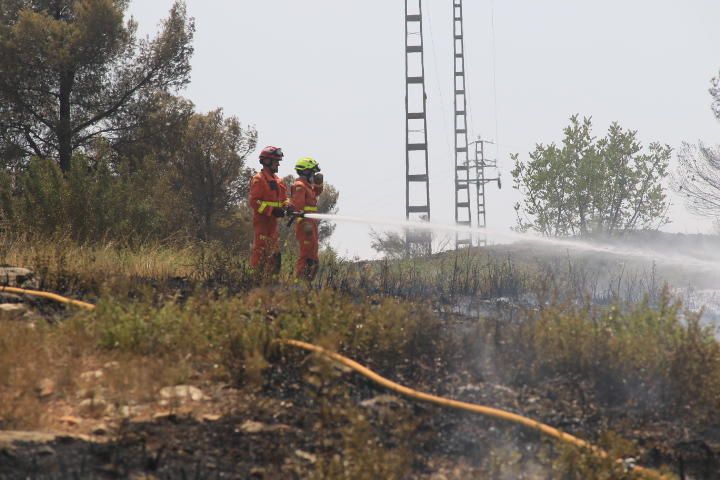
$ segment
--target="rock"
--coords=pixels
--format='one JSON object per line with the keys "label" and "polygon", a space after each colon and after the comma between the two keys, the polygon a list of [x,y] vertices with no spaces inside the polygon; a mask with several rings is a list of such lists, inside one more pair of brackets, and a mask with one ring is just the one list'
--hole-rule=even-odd
{"label": "rock", "polygon": [[102,378],[104,374],[102,370],[98,368],[98,370],[91,371],[87,371],[80,374],[80,379],[84,381],[89,381],[96,380]]}
{"label": "rock", "polygon": [[83,422],[82,421],[81,419],[73,416],[64,416],[60,418],[59,419],[60,422],[66,424],[70,426],[76,426]]}
{"label": "rock", "polygon": [[254,434],[263,432],[268,433],[275,433],[279,432],[284,433],[295,431],[298,430],[288,425],[283,424],[267,425],[257,421],[248,420],[238,427],[236,431],[242,431],[246,433]]}
{"label": "rock", "polygon": [[171,412],[167,411],[161,411],[154,413],[152,418],[157,421],[166,420],[173,421],[177,419],[177,415]]}
{"label": "rock", "polygon": [[265,425],[259,422],[248,420],[243,423],[239,428],[243,432],[254,434],[255,433],[259,433],[265,430]]}
{"label": "rock", "polygon": [[317,456],[308,452],[307,452],[300,450],[295,450],[295,455],[307,461],[312,464],[316,463],[317,461]]}
{"label": "rock", "polygon": [[0,306],[0,319],[18,319],[24,315],[27,311],[27,307],[23,304],[13,303],[2,303]]}
{"label": "rock", "polygon": [[205,422],[213,422],[218,421],[221,417],[221,415],[213,414],[204,414],[201,416],[201,420]]}
{"label": "rock", "polygon": [[39,381],[35,388],[38,397],[43,398],[47,398],[55,393],[56,385],[52,379],[46,378],[40,381]]}
{"label": "rock", "polygon": [[385,394],[383,395],[379,395],[370,399],[360,402],[360,405],[367,408],[385,408],[390,407],[390,408],[403,406],[402,400],[397,397],[390,395]]}
{"label": "rock", "polygon": [[0,448],[6,448],[10,450],[14,449],[13,444],[17,442],[26,443],[46,443],[54,441],[56,437],[55,435],[47,433],[35,432],[9,431],[0,431]]}
{"label": "rock", "polygon": [[107,402],[104,398],[100,397],[94,397],[92,398],[87,398],[83,400],[79,403],[79,408],[86,413],[91,412],[98,412],[105,411],[107,407]]}
{"label": "rock", "polygon": [[[120,407],[119,411],[120,415],[126,418],[138,416],[144,414],[148,409],[148,407],[143,405],[131,406],[125,405]],[[106,409],[106,413],[110,410]]]}
{"label": "rock", "polygon": [[34,277],[34,273],[29,269],[17,267],[0,267],[0,284],[3,285],[20,288],[37,288],[38,284]]}
{"label": "rock", "polygon": [[266,473],[266,469],[261,467],[251,467],[250,472],[251,478],[265,478]]}
{"label": "rock", "polygon": [[93,428],[92,433],[95,435],[102,436],[107,435],[107,434],[109,430],[107,425],[103,423],[97,425]]}
{"label": "rock", "polygon": [[49,446],[45,445],[40,447],[36,450],[36,453],[41,456],[54,456],[56,452],[55,451],[54,449]]}
{"label": "rock", "polygon": [[276,425],[266,426],[265,430],[263,431],[270,432],[284,432],[282,433],[298,431],[297,430],[297,429],[288,425],[282,424],[274,424]]}
{"label": "rock", "polygon": [[207,398],[201,390],[196,387],[185,385],[177,385],[179,386],[165,387],[160,390],[160,396],[164,399],[168,400],[175,399],[184,401],[189,400],[197,402],[204,400]]}
{"label": "rock", "polygon": [[43,455],[55,455],[55,450],[49,447],[45,449],[41,446],[55,442],[62,444],[69,444],[80,441],[86,443],[98,443],[96,439],[87,435],[63,433],[57,434],[37,432],[13,431],[0,431],[0,455],[4,454],[11,456],[16,451],[18,446],[24,449],[29,444],[36,444],[40,446],[40,450],[36,450],[36,453]]}

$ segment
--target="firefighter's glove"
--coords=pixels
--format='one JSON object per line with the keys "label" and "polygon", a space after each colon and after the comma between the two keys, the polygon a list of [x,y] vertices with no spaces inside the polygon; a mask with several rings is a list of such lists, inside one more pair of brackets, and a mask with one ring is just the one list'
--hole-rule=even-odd
{"label": "firefighter's glove", "polygon": [[309,237],[310,236],[314,233],[312,224],[310,222],[306,221],[302,223],[302,230],[305,235]]}
{"label": "firefighter's glove", "polygon": [[278,207],[274,207],[271,212],[273,217],[280,218],[282,218],[286,216],[286,212],[284,208]]}
{"label": "firefighter's glove", "polygon": [[288,218],[289,216],[289,221],[287,222],[287,226],[289,227],[295,222],[297,218],[301,218],[305,217],[303,212],[298,212],[294,211],[290,208],[287,213]]}
{"label": "firefighter's glove", "polygon": [[313,179],[313,183],[318,185],[322,185],[324,181],[324,177],[322,173],[315,173]]}

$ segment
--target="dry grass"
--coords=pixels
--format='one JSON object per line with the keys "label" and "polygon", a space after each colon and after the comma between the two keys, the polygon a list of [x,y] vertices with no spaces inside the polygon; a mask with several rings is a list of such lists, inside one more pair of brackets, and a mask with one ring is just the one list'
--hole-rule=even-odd
{"label": "dry grass", "polygon": [[[222,296],[200,292],[182,301],[171,299],[158,304],[152,295],[144,299],[103,299],[93,312],[77,311],[58,324],[30,326],[20,322],[10,323],[0,331],[0,427],[34,427],[39,422],[44,400],[38,398],[36,386],[45,378],[52,380],[57,386],[54,399],[94,398],[94,387],[108,403],[119,406],[150,400],[160,387],[207,379],[244,383],[259,380],[263,370],[280,352],[273,339],[294,338],[338,348],[351,355],[373,359],[375,368],[389,370],[407,358],[432,358],[441,352],[440,321],[427,308],[390,299],[380,299],[357,302],[352,298],[329,291],[316,292],[298,288],[290,291],[273,288],[256,290],[242,297]],[[120,368],[108,368],[92,387],[81,382],[82,374],[118,361]]]}
{"label": "dry grass", "polygon": [[96,290],[107,284],[111,284],[119,279],[149,279],[160,281],[170,278],[191,276],[196,270],[197,247],[188,246],[183,248],[168,247],[160,245],[146,245],[132,249],[120,247],[111,243],[100,245],[79,245],[67,239],[58,238],[50,241],[31,241],[24,239],[9,240],[0,250],[0,265],[4,264],[29,268],[34,271],[41,285],[46,288],[84,292]]}
{"label": "dry grass", "polygon": [[[155,401],[160,387],[209,380],[239,384],[264,382],[264,371],[275,361],[294,363],[305,355],[280,349],[273,339],[292,338],[320,344],[357,358],[379,372],[411,380],[422,377],[419,366],[450,358],[470,365],[477,361],[475,349],[461,350],[447,336],[445,319],[433,311],[433,304],[451,303],[462,295],[482,297],[534,295],[538,304],[505,322],[485,318],[477,335],[492,341],[492,361],[512,374],[504,380],[533,384],[555,375],[577,375],[593,384],[613,403],[662,409],[681,405],[709,412],[720,405],[720,347],[710,332],[666,293],[639,303],[619,303],[620,291],[601,297],[616,301],[611,307],[593,304],[587,288],[587,272],[571,264],[543,268],[539,264],[521,267],[509,257],[453,256],[395,262],[351,263],[326,255],[318,289],[312,290],[292,282],[288,264],[280,284],[255,289],[242,257],[210,246],[181,248],[148,247],[132,250],[49,243],[24,247],[20,244],[6,245],[1,261],[35,268],[44,284],[59,291],[92,292],[101,297],[95,312],[68,311],[61,322],[52,325],[6,322],[0,330],[0,428],[35,428],[49,423],[48,402],[103,398],[103,402],[85,412],[90,416],[121,415],[122,407]],[[342,451],[327,451],[317,465],[317,476],[340,478],[382,477],[403,479],[412,456],[396,445],[391,447],[344,392],[327,397],[328,422],[339,422]],[[571,471],[613,474],[614,465],[597,465],[576,452],[566,454],[556,468],[561,476]],[[196,289],[180,297],[158,294],[153,288],[134,285],[141,278],[160,284],[177,276],[194,280]],[[44,379],[52,380],[56,389],[50,398],[40,398],[37,388]],[[103,377],[88,382],[81,374],[103,368]],[[393,435],[397,442],[412,441],[401,429],[399,422]]]}

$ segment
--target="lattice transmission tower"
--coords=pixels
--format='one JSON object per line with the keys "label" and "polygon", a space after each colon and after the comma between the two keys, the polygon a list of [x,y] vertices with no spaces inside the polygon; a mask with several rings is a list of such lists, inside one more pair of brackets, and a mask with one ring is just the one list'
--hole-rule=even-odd
{"label": "lattice transmission tower", "polygon": [[[471,164],[472,170],[474,174],[469,182],[476,186],[476,205],[477,221],[476,226],[479,228],[486,228],[487,224],[486,211],[486,198],[485,185],[496,182],[499,188],[501,188],[501,180],[499,175],[490,179],[487,175],[487,169],[497,169],[497,159],[491,160],[487,158],[485,145],[495,143],[479,138],[470,145],[474,145],[474,158]],[[478,245],[484,245],[486,242],[484,238],[478,237]]]}
{"label": "lattice transmission tower", "polygon": [[[430,221],[430,205],[427,127],[427,99],[425,81],[424,46],[423,33],[422,0],[405,0],[405,51],[406,95],[405,99],[406,111],[406,219]],[[406,239],[409,244],[415,244],[429,253],[431,238],[428,234],[409,233]]]}
{"label": "lattice transmission tower", "polygon": [[[460,225],[471,226],[470,185],[470,168],[468,151],[467,87],[466,82],[463,7],[462,0],[453,0],[454,79],[454,119],[455,145],[454,150],[455,164],[455,222]],[[472,239],[471,234],[456,234],[456,247],[471,245]]]}

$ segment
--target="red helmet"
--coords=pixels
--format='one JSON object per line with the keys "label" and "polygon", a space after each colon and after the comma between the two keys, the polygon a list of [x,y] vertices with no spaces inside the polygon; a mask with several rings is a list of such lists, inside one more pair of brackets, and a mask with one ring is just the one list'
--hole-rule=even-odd
{"label": "red helmet", "polygon": [[265,159],[278,160],[278,161],[282,160],[284,155],[281,148],[272,146],[266,146],[261,152],[259,156],[261,160]]}

